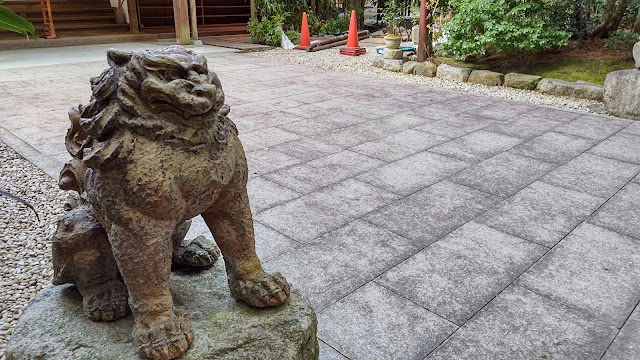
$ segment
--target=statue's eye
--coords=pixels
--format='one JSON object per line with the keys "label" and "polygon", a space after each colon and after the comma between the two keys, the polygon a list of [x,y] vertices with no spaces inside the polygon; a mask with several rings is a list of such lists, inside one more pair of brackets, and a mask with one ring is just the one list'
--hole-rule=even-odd
{"label": "statue's eye", "polygon": [[177,70],[173,69],[169,69],[164,72],[164,78],[168,81],[176,80],[177,79],[181,78],[181,75]]}

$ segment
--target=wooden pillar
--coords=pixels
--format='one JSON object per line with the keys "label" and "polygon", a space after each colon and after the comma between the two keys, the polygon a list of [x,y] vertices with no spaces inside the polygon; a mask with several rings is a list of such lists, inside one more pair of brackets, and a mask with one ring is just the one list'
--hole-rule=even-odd
{"label": "wooden pillar", "polygon": [[139,22],[138,9],[136,0],[127,0],[127,10],[129,18],[130,31],[133,32],[138,32],[140,31]]}
{"label": "wooden pillar", "polygon": [[257,11],[255,3],[255,0],[250,0],[250,14],[251,18],[256,18],[257,16]]}
{"label": "wooden pillar", "polygon": [[419,36],[417,57],[419,62],[424,62],[427,57],[427,49],[426,45],[427,39],[427,17],[426,0],[421,0],[420,9],[419,35]]}
{"label": "wooden pillar", "polygon": [[196,4],[195,0],[190,0],[190,7],[191,29],[191,38],[194,40],[198,40],[197,18],[197,13]]}
{"label": "wooden pillar", "polygon": [[173,0],[174,18],[176,34],[176,38],[177,44],[182,45],[188,45],[191,43],[190,38],[190,31],[189,16],[188,11],[187,0]]}

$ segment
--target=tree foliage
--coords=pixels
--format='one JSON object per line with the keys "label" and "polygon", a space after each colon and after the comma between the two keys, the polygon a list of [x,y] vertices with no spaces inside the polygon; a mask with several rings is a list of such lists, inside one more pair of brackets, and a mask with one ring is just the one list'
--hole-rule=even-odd
{"label": "tree foliage", "polygon": [[[20,33],[26,36],[30,34],[35,38],[37,35],[36,31],[34,27],[30,22],[18,15],[14,12],[6,7],[0,6],[0,28],[6,29],[12,31]],[[0,0],[0,4],[4,1]]]}
{"label": "tree foliage", "polygon": [[543,0],[457,0],[450,3],[456,13],[446,27],[449,39],[445,45],[445,54],[463,61],[468,55],[475,55],[481,57],[491,53],[514,53],[520,51],[530,53],[560,45],[566,45],[571,34],[564,30],[564,25],[553,20],[553,12]]}

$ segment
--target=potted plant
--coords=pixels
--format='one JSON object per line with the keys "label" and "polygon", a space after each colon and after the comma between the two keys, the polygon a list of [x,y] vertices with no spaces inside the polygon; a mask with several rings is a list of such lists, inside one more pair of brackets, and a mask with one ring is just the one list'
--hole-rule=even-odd
{"label": "potted plant", "polygon": [[384,37],[385,41],[385,46],[390,49],[398,49],[401,42],[401,38],[397,31],[396,23],[404,14],[405,8],[404,3],[394,0],[387,0],[385,3],[385,7],[383,11],[383,20],[389,31]]}

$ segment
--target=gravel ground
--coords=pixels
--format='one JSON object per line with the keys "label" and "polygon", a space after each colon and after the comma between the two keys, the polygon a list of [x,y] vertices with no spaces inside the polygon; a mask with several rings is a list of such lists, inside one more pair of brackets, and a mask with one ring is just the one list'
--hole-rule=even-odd
{"label": "gravel ground", "polygon": [[0,143],[0,188],[23,198],[33,205],[40,217],[39,223],[32,210],[19,203],[0,195],[0,286],[2,290],[0,294],[0,360],[4,360],[4,352],[10,336],[25,305],[44,287],[50,284],[53,272],[51,264],[51,246],[50,237],[55,230],[57,219],[64,213],[63,206],[67,193],[59,189],[56,182],[47,175],[4,144]]}
{"label": "gravel ground", "polygon": [[[604,107],[601,102],[548,95],[535,92],[503,87],[491,87],[482,85],[466,83],[460,83],[434,78],[390,72],[373,66],[373,60],[376,56],[376,48],[384,46],[377,39],[367,39],[360,42],[360,46],[367,48],[367,54],[355,57],[339,55],[339,47],[315,52],[287,50],[279,48],[250,54],[254,56],[330,69],[403,82],[421,84],[432,87],[466,92],[513,100],[591,112],[603,112]],[[411,45],[409,42],[402,45]]]}

